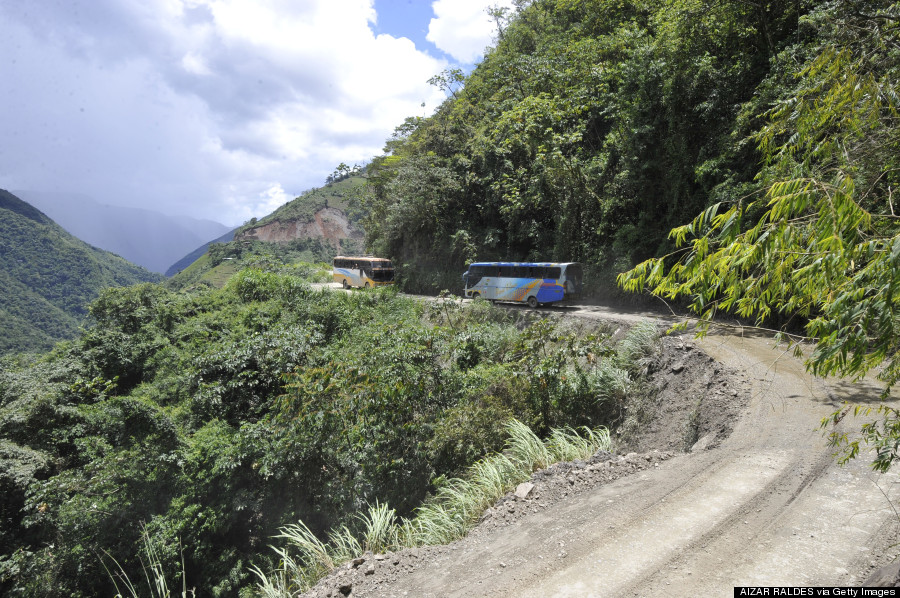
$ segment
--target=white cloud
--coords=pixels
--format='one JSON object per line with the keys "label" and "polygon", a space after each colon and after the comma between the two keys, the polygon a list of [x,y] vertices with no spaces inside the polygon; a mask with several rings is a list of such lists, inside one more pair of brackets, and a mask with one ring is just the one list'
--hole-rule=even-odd
{"label": "white cloud", "polygon": [[433,43],[440,49],[463,63],[472,64],[482,57],[486,47],[492,43],[496,34],[496,24],[486,11],[490,7],[513,8],[511,0],[434,0],[433,7],[435,18],[430,21],[427,39]]}
{"label": "white cloud", "polygon": [[203,75],[201,76],[211,75],[212,73],[203,58],[191,52],[185,54],[181,62],[182,66],[187,73],[194,75]]}
{"label": "white cloud", "polygon": [[86,2],[32,3],[0,0],[0,33],[8,49],[0,63],[0,76],[5,82],[0,128],[7,149],[0,148],[0,187],[68,191],[88,194],[106,203],[147,207],[215,219],[231,224],[268,213],[276,201],[286,200],[308,188],[321,185],[337,163],[361,163],[380,153],[386,139],[406,116],[421,115],[423,101],[431,112],[444,98],[426,81],[449,65],[415,49],[409,39],[373,34],[371,27],[376,17],[372,0],[97,0]]}

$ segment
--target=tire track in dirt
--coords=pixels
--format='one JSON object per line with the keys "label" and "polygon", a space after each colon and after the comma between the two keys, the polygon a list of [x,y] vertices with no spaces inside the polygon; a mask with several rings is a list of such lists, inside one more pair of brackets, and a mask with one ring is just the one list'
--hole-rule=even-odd
{"label": "tire track in dirt", "polygon": [[[735,512],[747,501],[763,492],[789,465],[786,454],[770,453],[736,455],[723,466],[704,470],[676,491],[672,492],[649,512],[639,513],[617,528],[615,533],[602,535],[594,540],[591,550],[553,575],[516,594],[525,597],[557,596],[561,597],[620,596],[668,566],[681,554],[702,543],[704,537],[723,527],[723,523],[734,519]],[[607,551],[607,546],[615,546],[615,551]]]}

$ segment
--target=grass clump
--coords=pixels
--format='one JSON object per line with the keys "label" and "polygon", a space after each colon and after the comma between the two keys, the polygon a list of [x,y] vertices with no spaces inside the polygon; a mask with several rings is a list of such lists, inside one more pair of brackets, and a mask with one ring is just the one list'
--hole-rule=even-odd
{"label": "grass clump", "polygon": [[273,548],[280,560],[278,567],[269,576],[257,567],[252,570],[261,579],[257,589],[268,598],[283,598],[307,590],[333,569],[354,558],[365,550],[377,553],[406,547],[445,544],[462,537],[476,524],[484,510],[520,483],[529,479],[534,471],[563,460],[587,459],[598,451],[611,449],[610,433],[604,428],[575,430],[571,428],[553,429],[547,441],[541,441],[528,426],[512,418],[506,425],[508,438],[504,452],[486,457],[468,468],[465,476],[446,481],[432,498],[419,507],[411,519],[397,518],[394,510],[382,504],[371,506],[366,514],[357,516],[363,527],[360,541],[345,527],[329,535],[329,543],[322,542],[301,522],[283,527],[277,538],[288,541],[288,547]]}
{"label": "grass clump", "polygon": [[[182,598],[193,598],[197,595],[194,589],[188,589],[184,567],[183,558],[181,574],[182,587],[180,593],[176,594],[170,589],[168,580],[160,553],[151,540],[148,532],[145,528],[142,532],[143,554],[140,559],[144,576],[151,598],[174,598],[176,595]],[[103,566],[113,583],[116,593],[115,598],[138,598],[143,595],[134,584],[121,564],[107,552],[104,556],[113,562],[114,568],[113,572],[108,568],[105,561],[101,559]],[[125,590],[125,594],[120,588],[120,583]]]}
{"label": "grass clump", "polygon": [[616,365],[632,373],[637,373],[646,370],[658,352],[660,340],[660,332],[656,324],[646,320],[637,323],[629,330],[617,346]]}

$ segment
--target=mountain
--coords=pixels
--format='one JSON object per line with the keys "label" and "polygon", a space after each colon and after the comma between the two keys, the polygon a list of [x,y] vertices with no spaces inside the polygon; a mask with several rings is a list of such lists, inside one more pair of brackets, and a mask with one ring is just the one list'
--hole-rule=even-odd
{"label": "mountain", "polygon": [[359,206],[359,200],[366,189],[367,179],[362,176],[351,176],[308,191],[280,207],[271,214],[259,220],[255,219],[218,239],[199,248],[173,265],[166,273],[171,278],[167,285],[173,289],[181,289],[203,284],[220,287],[241,268],[273,260],[278,263],[296,265],[303,263],[328,262],[338,254],[358,254],[365,251],[364,234],[360,222],[365,213]]}
{"label": "mountain", "polygon": [[165,272],[165,276],[170,277],[175,275],[189,266],[205,254],[212,243],[227,243],[233,240],[235,232],[239,229],[234,229],[211,241],[205,243],[176,262],[169,267]]}
{"label": "mountain", "polygon": [[214,221],[181,217],[175,218],[152,210],[106,205],[84,195],[35,191],[13,191],[16,195],[41,210],[73,235],[92,245],[117,254],[152,271],[162,273],[183,256],[199,246],[228,232],[229,227]]}
{"label": "mountain", "polygon": [[362,213],[354,207],[364,191],[366,180],[363,176],[352,176],[309,191],[282,206],[269,215],[257,221],[252,220],[235,232],[234,241],[260,241],[280,243],[287,243],[297,240],[319,240],[338,252],[344,248],[357,250],[365,237],[359,223]]}
{"label": "mountain", "polygon": [[159,281],[162,277],[111,253],[92,247],[68,233],[45,214],[7,191],[0,189],[0,283],[4,291],[0,295],[0,354],[19,351],[48,349],[59,340],[74,337],[87,312],[86,307],[103,289],[112,286],[124,286],[146,281]]}

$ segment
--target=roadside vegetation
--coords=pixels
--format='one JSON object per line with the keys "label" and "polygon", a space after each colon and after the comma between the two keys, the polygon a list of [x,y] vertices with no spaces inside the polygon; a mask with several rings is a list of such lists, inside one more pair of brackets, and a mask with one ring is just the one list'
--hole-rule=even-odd
{"label": "roadside vegetation", "polygon": [[[672,229],[669,237],[676,247],[671,253],[646,260],[619,276],[619,283],[630,292],[647,290],[659,296],[688,303],[705,329],[717,314],[736,314],[769,328],[805,358],[808,371],[818,376],[837,376],[857,381],[871,371],[883,383],[885,399],[900,380],[900,221],[893,197],[900,181],[900,102],[896,83],[900,74],[900,7],[895,2],[825,3],[807,16],[803,24],[816,27],[819,35],[811,42],[778,58],[798,63],[779,98],[764,114],[765,121],[748,140],[758,147],[761,158],[755,185],[745,194],[722,197],[683,225]],[[875,447],[874,469],[886,472],[900,457],[900,410],[885,404],[874,406],[843,406],[821,423],[844,461],[856,457],[863,443]],[[866,417],[860,434],[847,434],[835,426],[850,413]],[[799,342],[805,341],[814,348],[804,357]]]}
{"label": "roadside vegetation", "polygon": [[329,542],[323,542],[301,522],[283,527],[277,537],[286,543],[285,548],[273,548],[280,559],[276,570],[268,574],[256,568],[254,572],[260,578],[259,593],[267,598],[288,598],[315,585],[317,581],[342,564],[367,552],[378,553],[425,545],[445,544],[462,537],[476,524],[483,512],[519,483],[526,481],[533,472],[558,462],[589,458],[597,452],[611,450],[609,430],[584,428],[580,432],[570,429],[555,429],[544,443],[525,425],[514,419],[505,424],[508,440],[504,452],[490,455],[469,467],[463,478],[455,478],[445,481],[436,493],[417,509],[412,519],[398,518],[395,511],[379,504],[369,507],[368,512],[357,516],[359,527],[358,536],[347,527],[329,532]]}

